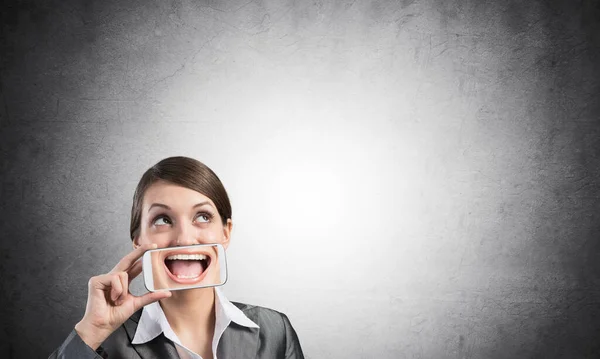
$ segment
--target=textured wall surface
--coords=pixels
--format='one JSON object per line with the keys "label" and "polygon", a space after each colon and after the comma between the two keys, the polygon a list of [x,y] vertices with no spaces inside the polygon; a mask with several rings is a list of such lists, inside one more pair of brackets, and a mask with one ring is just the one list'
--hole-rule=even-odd
{"label": "textured wall surface", "polygon": [[88,278],[107,271],[132,248],[127,235],[132,194],[142,172],[165,156],[193,156],[210,166],[221,178],[232,199],[234,227],[229,257],[230,280],[224,289],[230,298],[285,311],[298,333],[307,358],[600,358],[600,7],[597,1],[245,1],[101,1],[56,0],[3,2],[0,80],[0,188],[1,358],[43,358],[59,345],[84,312]]}

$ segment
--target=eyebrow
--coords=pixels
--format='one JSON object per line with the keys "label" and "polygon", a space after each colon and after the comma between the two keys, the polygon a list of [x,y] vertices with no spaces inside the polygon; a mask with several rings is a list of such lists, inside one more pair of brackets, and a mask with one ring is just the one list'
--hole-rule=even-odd
{"label": "eyebrow", "polygon": [[[153,208],[156,207],[161,207],[169,210],[172,209],[168,206],[164,204],[160,203],[154,203],[149,207],[148,212]],[[210,202],[206,201],[195,204],[192,208],[195,208],[200,207],[204,205],[210,205]]]}

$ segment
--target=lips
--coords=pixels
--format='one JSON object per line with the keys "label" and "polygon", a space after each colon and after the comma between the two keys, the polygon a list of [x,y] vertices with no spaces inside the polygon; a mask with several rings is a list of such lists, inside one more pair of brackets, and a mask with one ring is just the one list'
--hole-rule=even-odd
{"label": "lips", "polygon": [[196,249],[190,249],[186,250],[175,250],[165,253],[164,260],[163,260],[166,272],[170,279],[177,283],[184,284],[193,284],[201,282],[205,277],[212,262],[212,258],[210,253]]}

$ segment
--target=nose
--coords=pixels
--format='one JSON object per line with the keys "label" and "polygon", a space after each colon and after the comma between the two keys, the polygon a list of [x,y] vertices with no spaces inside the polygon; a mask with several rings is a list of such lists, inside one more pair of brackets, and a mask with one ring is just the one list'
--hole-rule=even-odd
{"label": "nose", "polygon": [[177,230],[175,234],[175,246],[185,246],[197,244],[201,244],[200,234],[197,230],[192,224],[186,223],[181,223],[177,226]]}

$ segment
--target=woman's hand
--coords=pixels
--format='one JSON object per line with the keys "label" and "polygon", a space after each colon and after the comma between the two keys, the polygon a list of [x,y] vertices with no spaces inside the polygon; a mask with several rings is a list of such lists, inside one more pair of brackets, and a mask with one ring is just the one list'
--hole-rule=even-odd
{"label": "woman's hand", "polygon": [[150,245],[146,244],[137,248],[124,257],[109,273],[93,277],[88,281],[88,296],[85,314],[81,321],[76,324],[75,329],[84,342],[95,351],[104,340],[130,317],[134,313],[145,305],[171,296],[171,292],[149,292],[142,296],[134,296],[128,290],[131,280],[142,272],[142,261],[137,261],[147,250],[156,248],[156,244]]}

